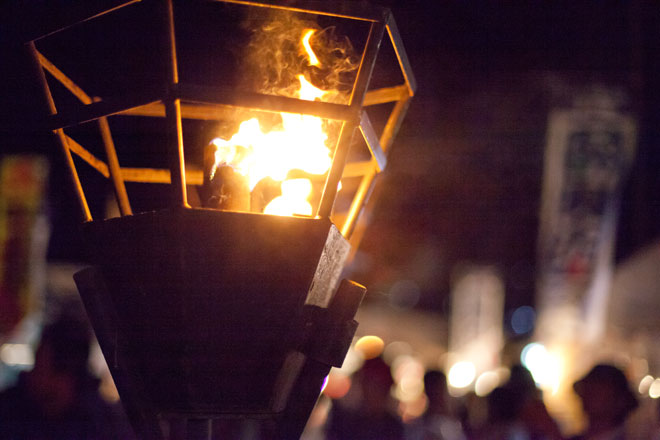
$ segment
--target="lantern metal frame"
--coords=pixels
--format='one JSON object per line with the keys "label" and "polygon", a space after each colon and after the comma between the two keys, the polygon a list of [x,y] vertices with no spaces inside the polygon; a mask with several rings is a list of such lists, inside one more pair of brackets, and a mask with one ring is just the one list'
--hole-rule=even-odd
{"label": "lantern metal frame", "polygon": [[[206,87],[179,82],[173,0],[161,0],[161,19],[168,65],[167,80],[164,89],[120,98],[100,98],[90,96],[67,75],[37,49],[39,40],[74,25],[134,4],[134,1],[111,1],[111,8],[95,13],[89,18],[72,23],[33,38],[27,43],[48,109],[47,128],[52,131],[64,155],[73,181],[83,220],[87,222],[93,219],[73,158],[73,153],[113,183],[113,187],[121,216],[132,215],[132,210],[124,182],[169,183],[178,206],[189,207],[186,186],[203,184],[202,170],[186,170],[181,119],[221,119],[239,108],[271,112],[290,112],[342,121],[342,127],[316,214],[316,218],[329,218],[333,212],[338,184],[342,178],[361,178],[349,209],[342,214],[343,224],[338,228],[349,241],[355,230],[364,226],[359,220],[375,181],[375,177],[386,168],[388,153],[416,89],[416,82],[394,18],[389,9],[370,5],[341,3],[332,5],[314,1],[287,2],[276,0],[256,1],[234,0],[213,0],[255,7],[272,8],[370,22],[369,31],[350,98],[346,105],[323,102],[314,102],[279,96],[229,90],[221,87]],[[167,121],[169,169],[121,167],[107,118],[112,115],[165,117]],[[402,85],[369,90],[369,83],[385,30],[394,49],[404,81]],[[105,149],[106,161],[98,158],[66,133],[65,129],[92,121],[97,121]],[[45,73],[49,74],[73,94],[81,104],[68,112],[58,112]],[[395,103],[381,132],[377,133],[363,108],[384,103]],[[360,132],[370,153],[370,160],[345,163],[356,127]],[[355,247],[359,234],[350,243]]]}

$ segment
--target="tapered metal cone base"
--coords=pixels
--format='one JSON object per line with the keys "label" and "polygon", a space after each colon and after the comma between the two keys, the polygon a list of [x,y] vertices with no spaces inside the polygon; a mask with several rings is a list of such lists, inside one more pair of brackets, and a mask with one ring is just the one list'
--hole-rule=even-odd
{"label": "tapered metal cone base", "polygon": [[[84,229],[95,267],[76,274],[76,282],[127,411],[142,432],[157,419],[210,419],[230,416],[272,418],[281,433],[305,422],[320,390],[320,384],[332,365],[341,365],[357,325],[353,318],[365,289],[353,283],[345,284],[333,295],[350,246],[328,220],[271,216],[200,209],[178,209],[141,214],[85,224]],[[297,401],[308,394],[305,404]]]}

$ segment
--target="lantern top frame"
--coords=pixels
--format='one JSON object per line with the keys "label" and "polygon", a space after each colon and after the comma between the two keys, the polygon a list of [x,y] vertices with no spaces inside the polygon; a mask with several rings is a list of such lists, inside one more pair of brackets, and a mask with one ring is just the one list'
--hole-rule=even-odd
{"label": "lantern top frame", "polygon": [[[251,7],[271,8],[369,22],[368,35],[347,105],[298,99],[251,92],[238,92],[223,87],[209,87],[179,82],[174,16],[176,10],[171,0],[152,0],[158,2],[159,25],[164,37],[167,77],[163,85],[130,96],[94,98],[36,48],[41,40],[83,22],[108,14],[139,2],[137,1],[100,1],[78,7],[78,11],[62,15],[59,22],[41,30],[31,29],[31,36],[25,39],[48,113],[43,126],[54,133],[57,142],[64,153],[75,189],[84,222],[93,220],[72,153],[112,182],[121,215],[133,214],[124,182],[170,183],[176,205],[188,208],[187,185],[200,185],[203,181],[202,171],[186,168],[183,149],[182,119],[219,119],[238,107],[265,112],[290,112],[341,121],[342,127],[315,217],[330,218],[333,212],[338,185],[343,178],[359,178],[360,181],[349,208],[337,216],[343,220],[339,227],[344,237],[351,238],[357,228],[363,228],[360,213],[365,209],[377,175],[387,167],[387,155],[405,116],[410,100],[415,93],[417,85],[397,27],[389,8],[345,2],[291,1],[278,0],[247,1],[247,0],[212,0]],[[168,169],[121,167],[108,121],[109,116],[166,117],[168,144]],[[388,87],[368,89],[377,56],[386,31],[397,59],[404,83]],[[87,122],[97,121],[105,151],[105,160],[96,156],[65,132],[68,129]],[[46,74],[57,81],[76,97],[80,104],[68,111],[57,111]],[[394,105],[380,134],[377,132],[364,108],[392,102]],[[346,163],[353,135],[358,128],[370,153],[370,159]],[[73,17],[71,22],[62,21],[62,16]]]}

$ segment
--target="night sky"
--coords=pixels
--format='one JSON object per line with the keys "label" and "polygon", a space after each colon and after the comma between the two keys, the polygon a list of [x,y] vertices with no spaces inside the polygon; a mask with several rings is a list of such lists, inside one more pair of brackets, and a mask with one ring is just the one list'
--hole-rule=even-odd
{"label": "night sky", "polygon": [[[623,91],[630,97],[625,110],[637,116],[639,124],[638,154],[624,186],[616,255],[619,261],[655,239],[660,231],[660,154],[658,128],[660,121],[660,10],[649,1],[514,1],[510,2],[392,0],[375,3],[392,8],[419,86],[393,147],[388,168],[379,183],[379,196],[352,275],[370,289],[371,298],[387,298],[396,281],[409,280],[420,289],[419,307],[446,312],[452,273],[468,264],[494,265],[502,274],[507,290],[507,309],[535,302],[536,250],[547,118],[550,110],[567,106],[574,94],[594,84]],[[52,261],[77,259],[83,257],[77,237],[77,211],[58,151],[49,136],[35,131],[36,88],[27,74],[30,68],[17,42],[20,34],[65,16],[62,1],[32,2],[33,10],[17,0],[2,2],[2,39],[0,132],[3,152],[29,151],[47,154],[53,163],[50,190],[50,211],[54,226],[49,256]],[[124,73],[112,70],[112,57],[122,58],[122,47],[132,47],[133,41],[107,39],[108,59],[98,65],[117,78]],[[387,65],[389,47],[385,44],[374,82],[389,78],[397,69]],[[84,41],[69,42],[81,55],[86,51]],[[204,67],[210,71],[226,69],[217,60]],[[153,64],[141,71],[147,81]],[[84,71],[85,65],[70,65]],[[24,19],[36,13],[29,23]]]}

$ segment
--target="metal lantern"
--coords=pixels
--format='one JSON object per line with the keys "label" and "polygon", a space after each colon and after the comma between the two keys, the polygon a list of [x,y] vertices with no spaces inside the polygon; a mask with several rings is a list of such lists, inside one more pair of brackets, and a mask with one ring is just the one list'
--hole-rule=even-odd
{"label": "metal lantern", "polygon": [[[352,319],[366,290],[354,282],[339,280],[364,227],[363,212],[377,174],[387,167],[387,154],[415,90],[415,81],[390,10],[360,3],[265,1],[225,1],[181,2],[146,0],[141,2],[107,1],[101,6],[80,5],[40,34],[30,35],[27,43],[48,111],[42,124],[52,131],[65,156],[83,218],[82,234],[89,246],[90,267],[75,275],[76,283],[132,424],[142,438],[217,438],[230,420],[257,420],[264,438],[295,438],[300,436],[330,368],[342,363],[358,324]],[[188,23],[178,16],[197,6],[203,11],[253,10],[339,21],[348,28],[354,23],[365,33],[344,102],[302,99],[275,93],[186,81],[180,47],[191,42],[175,33],[175,24]],[[302,115],[333,121],[335,130],[328,169],[316,177],[312,212],[305,215],[271,215],[227,205],[212,210],[189,192],[209,184],[209,170],[199,153],[195,161],[183,147],[194,143],[186,129],[188,122],[222,122],[241,113]],[[76,66],[96,66],[90,57],[70,62],[59,54],[58,44],[80,40],[92,35],[138,25],[137,17],[142,19],[143,36],[157,42],[157,53],[142,52],[143,63],[153,65],[158,75],[146,75],[150,87],[106,88],[95,84],[91,75],[76,83]],[[126,135],[110,126],[158,120],[164,146],[154,140],[148,152],[155,166],[128,167],[120,142]],[[120,217],[94,220],[79,171],[94,169],[112,183]],[[401,81],[397,85],[369,88],[384,33],[388,34]],[[129,195],[135,182],[168,188],[169,200],[162,206],[137,213]],[[91,126],[99,132],[102,155],[82,145]],[[390,104],[380,124],[372,124],[367,109]],[[56,107],[55,100],[67,90],[76,98]],[[125,74],[111,66],[108,72],[95,72],[100,79]],[[94,37],[105,44],[96,55],[103,57],[113,36]],[[351,192],[337,204],[339,183]],[[127,54],[142,41],[123,41]],[[231,17],[216,29],[220,35],[232,24]],[[101,90],[98,97],[87,94],[83,89]],[[352,154],[362,144],[368,155]]]}

